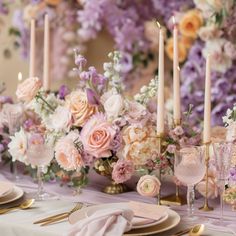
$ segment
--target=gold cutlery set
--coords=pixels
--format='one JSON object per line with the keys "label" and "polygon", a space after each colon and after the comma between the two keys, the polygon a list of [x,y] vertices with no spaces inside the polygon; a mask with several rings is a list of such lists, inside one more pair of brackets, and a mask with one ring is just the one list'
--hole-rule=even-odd
{"label": "gold cutlery set", "polygon": [[70,215],[71,214],[76,211],[81,209],[84,205],[83,203],[77,203],[75,207],[71,210],[68,212],[61,213],[56,215],[50,216],[43,219],[39,220],[33,223],[36,224],[41,224],[41,226],[46,226],[51,224],[54,223],[60,222],[68,218]]}

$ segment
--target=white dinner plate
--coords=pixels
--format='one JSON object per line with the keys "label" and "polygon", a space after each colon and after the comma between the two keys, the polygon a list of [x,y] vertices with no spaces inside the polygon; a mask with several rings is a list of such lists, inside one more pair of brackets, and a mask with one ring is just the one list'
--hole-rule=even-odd
{"label": "white dinner plate", "polygon": [[[161,223],[165,221],[168,217],[168,213],[166,211],[161,218],[159,220],[155,220],[138,217],[134,217],[132,221],[133,227],[132,225],[132,229],[136,229],[153,226]],[[124,209],[128,207],[128,204],[126,203],[114,203],[112,204],[104,204],[92,206],[87,208],[87,210],[85,213],[86,217],[88,217],[98,210],[101,210],[105,208],[121,209],[124,208]],[[156,206],[159,207],[164,207],[162,206]]]}
{"label": "white dinner plate", "polygon": [[[167,210],[167,217],[165,220],[161,219],[159,219],[163,222],[159,222],[152,226],[146,226],[146,225],[141,228],[137,229],[133,229],[126,234],[129,235],[147,235],[152,233],[161,232],[168,230],[174,227],[180,222],[180,218],[179,214],[172,210],[168,209]],[[69,221],[71,224],[75,224],[77,222],[86,218],[86,213],[91,209],[96,207],[97,208],[103,207],[103,209],[109,207],[114,207],[114,205],[119,205],[121,208],[128,207],[128,203],[114,203],[110,204],[104,204],[93,206],[83,208],[73,213],[69,216]]]}
{"label": "white dinner plate", "polygon": [[0,198],[4,197],[10,193],[12,192],[14,186],[11,182],[1,181],[0,182]]}
{"label": "white dinner plate", "polygon": [[0,198],[0,205],[1,205],[12,202],[16,200],[17,200],[23,196],[24,192],[22,189],[16,186],[14,186],[13,189],[13,191],[9,194],[4,197]]}

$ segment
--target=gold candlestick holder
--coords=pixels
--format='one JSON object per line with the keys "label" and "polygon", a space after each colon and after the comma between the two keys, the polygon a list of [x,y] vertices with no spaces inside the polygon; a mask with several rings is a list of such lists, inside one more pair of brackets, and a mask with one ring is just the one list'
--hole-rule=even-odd
{"label": "gold candlestick holder", "polygon": [[[161,198],[161,204],[166,205],[176,205],[178,206],[183,205],[187,203],[186,197],[182,195],[180,195],[179,191],[179,187],[180,186],[176,185],[175,194],[172,194],[165,197]],[[174,127],[180,126],[181,124],[181,119],[174,119],[173,124],[174,122]]]}
{"label": "gold candlestick holder", "polygon": [[211,143],[209,142],[204,144],[205,146],[205,156],[206,172],[206,184],[205,188],[206,186],[205,192],[206,196],[205,197],[204,204],[203,206],[199,208],[199,210],[206,211],[211,211],[215,208],[209,206],[208,201],[208,178],[209,166],[210,152],[209,154],[210,145]]}
{"label": "gold candlestick holder", "polygon": [[[163,135],[164,134],[157,134],[157,149],[158,155],[160,158],[161,154],[161,143]],[[161,189],[160,187],[159,193],[157,197],[157,204],[160,205],[161,205]],[[161,170],[159,167],[158,172],[158,177],[161,183]]]}

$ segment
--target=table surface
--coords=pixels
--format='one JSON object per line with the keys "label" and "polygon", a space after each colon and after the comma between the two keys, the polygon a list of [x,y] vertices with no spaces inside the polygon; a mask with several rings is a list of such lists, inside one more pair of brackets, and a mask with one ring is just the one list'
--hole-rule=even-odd
{"label": "table surface", "polygon": [[[92,173],[90,184],[79,194],[75,194],[72,188],[66,186],[60,187],[58,183],[46,183],[44,188],[48,191],[57,195],[59,199],[55,200],[36,202],[32,209],[15,211],[4,215],[0,215],[0,235],[9,236],[55,236],[66,235],[66,234],[71,226],[67,221],[45,227],[41,227],[38,225],[34,225],[33,222],[48,216],[66,211],[68,211],[73,208],[76,202],[81,202],[97,204],[102,203],[122,202],[131,200],[152,203],[156,202],[156,198],[145,198],[137,194],[137,192],[133,191],[117,195],[109,195],[101,192],[102,187],[104,187],[106,180],[104,177],[98,176],[94,173]],[[204,235],[213,236],[223,236],[232,235],[232,233],[227,233],[226,229],[236,225],[236,212],[233,212],[229,206],[225,206],[224,216],[229,219],[230,227],[228,226],[222,233],[222,228],[218,230],[206,228]],[[220,216],[219,199],[209,201],[214,208],[214,211],[210,212],[204,212],[196,210],[195,214],[211,220]],[[21,176],[20,181],[18,184],[27,193],[37,189],[37,184],[33,182],[29,176]],[[171,230],[155,235],[162,236],[169,236],[178,231],[197,223],[205,223],[200,221],[190,222],[192,221],[181,220],[180,224]],[[182,216],[187,216],[187,205],[171,207],[171,208],[176,211]],[[12,180],[12,175],[5,169],[1,168],[0,175],[0,180]],[[162,194],[164,195],[169,192],[174,191],[174,187],[169,183],[162,187]],[[203,204],[203,198],[198,197],[195,202],[196,209]],[[183,186],[181,190],[186,190]]]}

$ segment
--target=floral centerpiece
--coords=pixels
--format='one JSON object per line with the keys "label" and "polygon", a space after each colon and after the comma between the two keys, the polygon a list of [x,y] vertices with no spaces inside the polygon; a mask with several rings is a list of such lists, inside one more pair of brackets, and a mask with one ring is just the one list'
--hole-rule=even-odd
{"label": "floral centerpiece", "polygon": [[[155,117],[155,113],[139,102],[131,99],[123,95],[121,54],[116,51],[109,54],[112,62],[104,63],[104,74],[98,73],[94,67],[89,67],[85,70],[87,61],[84,57],[76,52],[75,62],[78,67],[76,70],[80,79],[77,90],[69,92],[65,97],[65,87],[57,96],[53,93],[47,93],[41,89],[41,81],[37,78],[29,78],[18,86],[16,94],[19,100],[23,101],[26,107],[36,113],[39,119],[39,124],[33,129],[28,130],[23,127],[11,137],[9,148],[12,158],[27,163],[27,147],[30,137],[36,135],[43,135],[46,139],[47,143],[53,146],[55,151],[55,162],[63,169],[67,172],[72,173],[82,180],[81,185],[86,184],[86,174],[89,168],[93,167],[99,174],[109,176],[113,181],[113,186],[105,192],[114,193],[125,191],[121,184],[131,178],[135,171],[144,166],[150,166],[150,163],[158,163],[158,157],[156,152]],[[156,80],[152,80],[151,84],[156,86]],[[152,91],[156,94],[156,88]]]}

